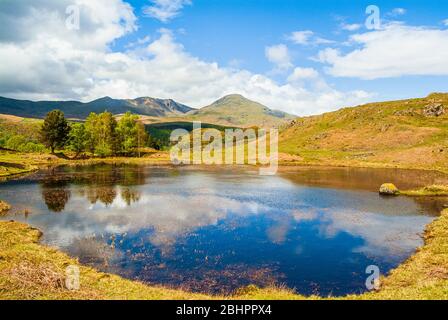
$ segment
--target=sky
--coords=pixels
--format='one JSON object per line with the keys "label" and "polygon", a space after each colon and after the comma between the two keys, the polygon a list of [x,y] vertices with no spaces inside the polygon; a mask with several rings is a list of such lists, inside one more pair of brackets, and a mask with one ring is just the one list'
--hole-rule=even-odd
{"label": "sky", "polygon": [[21,0],[0,0],[0,96],[31,100],[74,100],[89,101],[106,96],[125,99],[146,96],[172,99],[196,108],[205,106],[225,95],[238,93],[272,108],[299,115],[317,114],[367,102],[422,97],[432,92],[448,92],[448,2],[444,0],[375,0],[371,1],[291,0]]}

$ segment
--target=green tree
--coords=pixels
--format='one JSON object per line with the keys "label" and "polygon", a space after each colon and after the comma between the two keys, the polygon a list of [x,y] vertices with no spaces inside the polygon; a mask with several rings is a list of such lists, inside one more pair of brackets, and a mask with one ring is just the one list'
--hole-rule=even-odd
{"label": "green tree", "polygon": [[143,124],[137,120],[140,118],[130,112],[126,112],[126,114],[122,117],[118,123],[116,130],[117,134],[117,138],[120,143],[120,152],[125,154],[129,154],[137,148],[145,146],[148,140],[148,136],[145,129]]}
{"label": "green tree", "polygon": [[[143,147],[148,146],[149,141],[150,137],[146,129],[144,124],[141,122],[137,122],[137,144],[138,148],[142,148]],[[140,149],[139,151],[139,157],[140,155]]]}
{"label": "green tree", "polygon": [[69,135],[68,148],[72,151],[76,152],[75,158],[77,158],[82,152],[86,151],[86,150],[88,143],[88,135],[85,128],[85,125],[81,123],[76,123],[71,126],[71,130]]}
{"label": "green tree", "polygon": [[67,122],[62,111],[58,110],[54,110],[49,112],[46,117],[40,131],[41,139],[45,146],[51,149],[51,153],[54,153],[55,149],[64,147],[68,139],[69,131],[70,133],[70,127]]}
{"label": "green tree", "polygon": [[120,152],[128,154],[136,148],[138,144],[138,130],[137,126],[138,116],[134,115],[130,112],[126,112],[122,118],[119,121],[116,129],[117,137],[120,143]]}
{"label": "green tree", "polygon": [[119,148],[118,143],[116,132],[116,128],[117,124],[116,120],[110,112],[104,112],[99,114],[91,113],[86,120],[85,128],[88,139],[87,142],[88,147],[93,153],[103,157],[112,155],[116,154]]}

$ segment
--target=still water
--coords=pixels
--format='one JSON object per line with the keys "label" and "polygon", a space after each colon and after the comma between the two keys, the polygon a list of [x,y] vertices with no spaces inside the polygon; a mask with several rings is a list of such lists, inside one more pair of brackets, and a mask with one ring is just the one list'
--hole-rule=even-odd
{"label": "still water", "polygon": [[149,283],[213,293],[231,293],[236,289],[249,284],[261,286],[284,285],[304,294],[340,295],[365,291],[366,266],[377,265],[384,274],[409,257],[422,242],[421,235],[426,225],[436,217],[448,200],[443,198],[412,198],[402,197],[386,198],[378,196],[377,189],[382,182],[395,182],[402,189],[446,181],[446,176],[427,172],[390,170],[320,168],[290,169],[270,177],[258,176],[258,170],[248,168],[211,170],[187,168],[100,165],[88,167],[68,167],[41,171],[30,176],[0,184],[0,197],[14,207],[4,219],[23,221],[41,229],[44,233],[43,242],[61,249],[79,260],[100,270]]}

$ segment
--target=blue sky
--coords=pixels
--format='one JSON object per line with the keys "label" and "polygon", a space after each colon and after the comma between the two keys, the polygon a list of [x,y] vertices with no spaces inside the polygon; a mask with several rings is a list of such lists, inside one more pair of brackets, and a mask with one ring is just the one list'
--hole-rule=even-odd
{"label": "blue sky", "polygon": [[[5,0],[0,6],[0,13],[2,30],[21,30],[27,40],[11,39],[11,35],[0,34],[0,58],[11,59],[11,51],[33,51],[33,57],[23,62],[36,72],[33,85],[20,80],[5,83],[10,71],[0,67],[0,94],[13,97],[35,99],[74,99],[89,100],[105,95],[121,98],[133,98],[138,95],[172,98],[196,107],[205,105],[225,94],[234,92],[243,94],[271,107],[298,114],[314,114],[364,102],[423,96],[435,91],[448,91],[448,2],[441,0],[374,1],[284,0],[111,0],[94,0],[26,1]],[[57,31],[57,23],[64,23],[64,2],[67,6],[74,2],[80,9],[80,27],[77,33]],[[34,70],[35,62],[72,72],[75,65],[80,68],[65,76],[51,74],[49,78],[55,80],[51,86],[41,77],[44,67]],[[378,29],[370,30],[365,26],[367,6],[374,4],[379,8],[381,25]],[[48,54],[48,47],[38,46],[36,39],[45,39],[50,43],[58,43],[59,47]],[[31,15],[30,5],[43,14],[55,13],[51,18],[37,19],[35,13]],[[37,27],[25,29],[26,25],[17,23],[21,20],[32,21]],[[90,41],[92,33],[98,36]]]}

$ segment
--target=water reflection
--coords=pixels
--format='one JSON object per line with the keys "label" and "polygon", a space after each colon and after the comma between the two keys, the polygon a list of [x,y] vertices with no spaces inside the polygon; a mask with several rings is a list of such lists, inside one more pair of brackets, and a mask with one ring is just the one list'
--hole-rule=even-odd
{"label": "water reflection", "polygon": [[43,200],[47,206],[48,210],[58,213],[64,211],[66,204],[69,200],[71,195],[71,191],[69,190],[67,181],[53,181],[50,179],[42,182],[41,184],[42,192],[42,196]]}
{"label": "water reflection", "polygon": [[[342,181],[332,182],[339,184],[339,188],[318,187],[316,173],[306,173],[313,176],[313,187],[307,186],[296,176],[301,173],[287,173],[273,177],[259,177],[256,172],[244,170],[194,171],[189,169],[155,168],[127,166],[99,166],[76,168],[69,167],[53,171],[41,172],[25,179],[0,185],[0,197],[11,203],[16,209],[11,214],[15,219],[24,220],[43,230],[45,242],[59,247],[86,263],[105,271],[148,282],[182,287],[193,290],[226,293],[247,284],[267,285],[274,283],[282,283],[303,293],[338,294],[362,291],[365,278],[365,266],[376,263],[385,272],[407,258],[422,242],[419,236],[424,227],[447,201],[443,199],[380,198],[376,192],[354,188],[351,182],[345,190]],[[33,212],[28,218],[17,214],[25,206]],[[393,181],[395,175],[391,174],[388,181]],[[329,176],[325,172],[323,182]]]}

